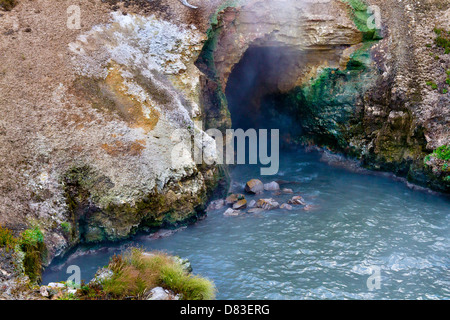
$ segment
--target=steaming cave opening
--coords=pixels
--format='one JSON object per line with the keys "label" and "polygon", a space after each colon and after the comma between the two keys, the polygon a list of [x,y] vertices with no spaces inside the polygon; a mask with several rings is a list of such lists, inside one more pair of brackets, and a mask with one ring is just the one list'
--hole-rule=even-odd
{"label": "steaming cave opening", "polygon": [[235,65],[229,77],[225,92],[232,121],[232,128],[237,129],[279,129],[282,146],[289,145],[292,137],[300,137],[303,131],[301,123],[298,119],[298,109],[302,107],[298,105],[298,100],[291,101],[292,89],[297,85],[298,71],[302,66],[300,65],[302,60],[301,53],[282,46],[251,46],[246,51],[239,63]]}

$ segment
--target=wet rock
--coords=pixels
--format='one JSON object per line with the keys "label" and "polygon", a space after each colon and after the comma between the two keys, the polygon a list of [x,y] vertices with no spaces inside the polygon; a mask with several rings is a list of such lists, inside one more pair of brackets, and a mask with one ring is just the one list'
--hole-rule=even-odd
{"label": "wet rock", "polygon": [[306,205],[306,203],[305,203],[303,198],[300,196],[294,196],[288,203],[292,205]]}
{"label": "wet rock", "polygon": [[252,179],[246,183],[245,190],[247,193],[258,194],[262,193],[264,190],[264,185],[260,180],[256,179]]}
{"label": "wet rock", "polygon": [[150,291],[148,295],[147,300],[179,300],[179,296],[174,294],[168,290],[165,289],[161,287],[156,287],[151,290]]}
{"label": "wet rock", "polygon": [[231,208],[230,208],[226,210],[223,215],[226,216],[239,216],[241,212],[237,210],[235,210]]}
{"label": "wet rock", "polygon": [[243,199],[241,200],[240,200],[233,205],[233,209],[237,210],[241,209],[245,209],[247,206],[247,200]]}
{"label": "wet rock", "polygon": [[282,191],[282,193],[289,194],[293,194],[293,190],[288,188],[284,188],[280,191]]}
{"label": "wet rock", "polygon": [[221,199],[213,201],[208,205],[207,210],[208,211],[218,210],[224,207],[225,205],[225,200]]}
{"label": "wet rock", "polygon": [[260,213],[264,211],[264,209],[260,208],[253,208],[247,211],[249,213]]}
{"label": "wet rock", "polygon": [[279,180],[275,181],[280,185],[291,184],[299,184],[299,182],[295,181]]}
{"label": "wet rock", "polygon": [[42,296],[45,297],[50,297],[49,288],[47,286],[44,286],[40,287],[39,291]]}
{"label": "wet rock", "polygon": [[90,282],[91,283],[95,284],[100,285],[105,281],[112,278],[113,274],[114,274],[113,271],[107,268],[102,268],[97,271],[94,277]]}
{"label": "wet rock", "polygon": [[67,291],[68,294],[73,294],[74,296],[77,292],[77,289],[73,288],[69,288]]}
{"label": "wet rock", "polygon": [[250,208],[254,208],[256,205],[256,200],[251,200],[248,204],[248,206],[246,207]]}
{"label": "wet rock", "polygon": [[293,209],[294,208],[290,205],[285,203],[281,205],[280,208],[282,209],[289,210],[289,211]]}
{"label": "wet rock", "polygon": [[172,256],[173,260],[181,265],[184,271],[188,272],[186,273],[190,273],[193,271],[191,263],[189,259],[184,259],[178,256]]}
{"label": "wet rock", "polygon": [[52,289],[60,289],[65,288],[65,284],[61,283],[56,283],[52,282],[50,283],[46,286]]}
{"label": "wet rock", "polygon": [[226,198],[225,202],[227,205],[231,205],[239,201],[240,200],[245,199],[245,196],[241,194],[231,194]]}
{"label": "wet rock", "polygon": [[256,206],[258,208],[260,208],[266,210],[272,210],[278,208],[279,208],[280,204],[273,199],[261,199],[257,201]]}
{"label": "wet rock", "polygon": [[275,191],[280,190],[280,186],[277,182],[273,181],[272,182],[265,184],[264,185],[264,190],[269,191]]}

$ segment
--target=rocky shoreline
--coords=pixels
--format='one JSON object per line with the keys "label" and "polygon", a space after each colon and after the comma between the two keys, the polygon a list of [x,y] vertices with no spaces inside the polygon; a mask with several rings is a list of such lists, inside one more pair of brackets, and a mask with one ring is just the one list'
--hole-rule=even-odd
{"label": "rocky shoreline", "polygon": [[[33,288],[36,264],[47,266],[55,257],[62,256],[81,242],[92,243],[125,239],[139,231],[185,225],[202,217],[208,200],[227,175],[224,167],[195,163],[191,157],[172,153],[177,146],[190,149],[195,145],[208,154],[216,154],[215,145],[192,138],[210,128],[224,130],[231,127],[231,110],[227,102],[226,89],[233,71],[250,48],[280,47],[283,54],[276,70],[271,70],[254,95],[254,102],[268,96],[283,107],[279,112],[292,118],[303,131],[303,136],[289,135],[289,142],[295,145],[316,145],[356,159],[367,169],[391,172],[414,188],[429,188],[444,193],[450,193],[450,153],[448,74],[450,57],[443,44],[450,29],[450,4],[444,0],[432,0],[421,4],[408,0],[398,3],[387,0],[349,1],[332,0],[328,3],[298,2],[293,5],[275,1],[191,1],[198,9],[189,8],[177,0],[147,2],[135,0],[81,1],[82,23],[79,29],[67,29],[67,9],[72,3],[68,0],[56,3],[44,1],[1,1],[0,46],[4,59],[0,73],[0,151],[2,155],[0,178],[0,226],[18,240],[20,250],[0,246],[0,292],[7,292],[6,297],[37,298],[24,292],[27,282]],[[209,205],[215,207],[228,205],[227,215],[236,216],[246,210],[255,212],[274,208],[310,210],[307,201],[293,194],[290,203],[278,203],[274,197],[265,197],[251,204],[239,193]],[[367,5],[378,5],[382,13],[382,28],[369,31],[357,17],[367,17]],[[260,181],[252,181],[243,192],[289,192],[275,181],[266,186]],[[263,105],[250,103],[245,111],[250,122],[266,111]],[[27,246],[24,234],[42,234],[42,239]],[[341,160],[325,152],[322,160],[341,167]],[[175,137],[176,130],[187,130],[192,137]],[[357,172],[362,169],[355,163],[350,167]]]}

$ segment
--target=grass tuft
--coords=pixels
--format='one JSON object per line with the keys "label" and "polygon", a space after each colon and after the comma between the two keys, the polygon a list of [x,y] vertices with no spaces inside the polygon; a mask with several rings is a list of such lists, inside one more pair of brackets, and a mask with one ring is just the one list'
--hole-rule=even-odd
{"label": "grass tuft", "polygon": [[215,298],[216,289],[214,285],[210,280],[189,274],[180,263],[171,257],[163,253],[153,253],[149,254],[144,252],[141,249],[133,248],[121,255],[116,255],[111,258],[108,268],[113,271],[113,277],[104,281],[102,292],[103,298],[110,299],[144,299],[149,290],[155,287],[160,286],[179,294],[183,300],[210,300]]}
{"label": "grass tuft", "polygon": [[0,248],[3,247],[7,250],[13,249],[17,243],[17,238],[15,238],[11,230],[8,229],[0,225]]}

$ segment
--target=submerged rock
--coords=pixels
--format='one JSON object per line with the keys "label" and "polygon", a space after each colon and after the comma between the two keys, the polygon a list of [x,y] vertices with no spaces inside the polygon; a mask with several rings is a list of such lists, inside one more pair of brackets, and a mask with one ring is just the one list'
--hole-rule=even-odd
{"label": "submerged rock", "polygon": [[280,186],[277,182],[273,181],[272,182],[265,184],[264,185],[264,190],[269,191],[275,191],[280,190]]}
{"label": "submerged rock", "polygon": [[264,190],[264,185],[260,180],[256,179],[252,179],[246,183],[245,190],[247,193],[258,194],[262,193]]}
{"label": "submerged rock", "polygon": [[230,208],[226,210],[223,214],[225,216],[238,216],[242,213],[240,211],[232,209],[233,208]]}
{"label": "submerged rock", "polygon": [[240,200],[233,205],[233,209],[237,210],[246,208],[247,206],[247,200],[243,199],[241,200]]}
{"label": "submerged rock", "polygon": [[275,201],[276,200],[269,198],[271,199],[261,199],[257,201],[256,206],[257,208],[261,208],[265,210],[272,210],[280,207],[279,203]]}
{"label": "submerged rock", "polygon": [[291,199],[290,199],[288,203],[294,205],[306,205],[306,203],[305,203],[303,198],[300,196],[295,196]]}
{"label": "submerged rock", "polygon": [[225,202],[227,205],[231,205],[239,201],[240,200],[245,199],[245,196],[241,194],[231,194],[226,198]]}
{"label": "submerged rock", "polygon": [[208,205],[206,211],[208,211],[218,210],[224,207],[226,203],[225,200],[221,199],[213,201]]}
{"label": "submerged rock", "polygon": [[293,194],[293,190],[288,188],[284,188],[280,191],[282,191],[282,193],[289,194]]}
{"label": "submerged rock", "polygon": [[260,208],[253,208],[247,211],[249,213],[260,213],[264,211],[264,209]]}
{"label": "submerged rock", "polygon": [[285,203],[281,205],[280,208],[282,209],[289,210],[289,211],[293,209],[294,208],[290,205]]}

